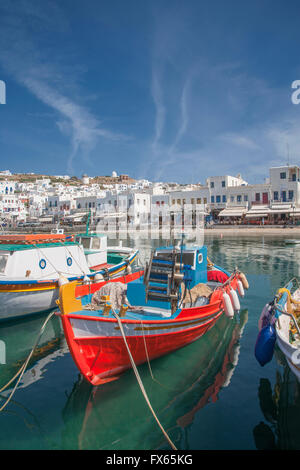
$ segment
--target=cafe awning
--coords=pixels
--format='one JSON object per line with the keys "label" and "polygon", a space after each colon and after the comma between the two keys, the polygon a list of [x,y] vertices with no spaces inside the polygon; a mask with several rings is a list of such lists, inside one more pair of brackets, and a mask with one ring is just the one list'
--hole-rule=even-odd
{"label": "cafe awning", "polygon": [[249,210],[246,215],[246,218],[263,218],[268,217],[269,213],[270,215],[270,210],[268,206],[261,206],[259,207],[255,206]]}
{"label": "cafe awning", "polygon": [[291,204],[286,204],[288,205],[272,205],[270,209],[269,208],[269,213],[271,214],[275,214],[290,213],[291,211]]}
{"label": "cafe awning", "polygon": [[247,211],[248,210],[244,207],[234,207],[230,208],[227,208],[222,210],[218,215],[220,217],[240,217],[244,215]]}

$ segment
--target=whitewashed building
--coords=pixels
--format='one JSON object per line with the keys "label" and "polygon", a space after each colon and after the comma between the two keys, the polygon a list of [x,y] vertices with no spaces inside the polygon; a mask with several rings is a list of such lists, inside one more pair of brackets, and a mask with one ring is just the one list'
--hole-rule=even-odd
{"label": "whitewashed building", "polygon": [[6,194],[6,195],[10,194],[14,194],[16,185],[16,182],[14,181],[3,180],[5,181],[0,181],[0,194]]}
{"label": "whitewashed building", "polygon": [[16,195],[12,194],[6,194],[4,195],[0,195],[0,214],[10,219],[25,220],[27,212],[26,207],[24,203],[21,198]]}

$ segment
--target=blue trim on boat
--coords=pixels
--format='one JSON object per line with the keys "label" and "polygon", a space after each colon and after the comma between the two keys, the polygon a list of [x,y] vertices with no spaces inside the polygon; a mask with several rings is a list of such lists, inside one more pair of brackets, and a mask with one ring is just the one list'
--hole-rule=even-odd
{"label": "blue trim on boat", "polygon": [[228,276],[229,276],[230,278],[231,274],[223,268],[218,266],[219,265],[214,264],[214,267],[224,273]]}
{"label": "blue trim on boat", "polygon": [[[38,280],[34,279],[32,280],[15,280],[11,281],[7,280],[0,280],[0,285],[23,285],[40,284],[53,283],[57,283],[57,279],[52,279]],[[115,271],[117,271],[121,268],[126,266],[128,261],[130,264],[138,254],[138,250],[125,262],[123,262],[114,266],[108,269],[108,273],[112,273]],[[85,275],[89,277],[93,277],[97,274],[105,274],[105,270],[103,269],[90,274]],[[81,275],[81,276],[68,277],[68,281],[80,280],[84,278],[86,276]]]}

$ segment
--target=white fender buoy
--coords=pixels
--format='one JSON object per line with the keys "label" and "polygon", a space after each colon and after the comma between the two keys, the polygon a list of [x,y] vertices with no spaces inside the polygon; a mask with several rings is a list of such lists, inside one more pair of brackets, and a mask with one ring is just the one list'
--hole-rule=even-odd
{"label": "white fender buoy", "polygon": [[236,312],[240,311],[240,304],[238,296],[236,292],[232,287],[230,290],[230,295],[233,307]]}
{"label": "white fender buoy", "polygon": [[241,297],[244,297],[245,294],[243,285],[240,279],[239,281],[238,279],[237,284],[237,288],[238,292]]}
{"label": "white fender buoy", "polygon": [[83,283],[86,284],[90,283],[92,281],[90,279],[86,274],[83,279]]}
{"label": "white fender buoy", "polygon": [[68,280],[65,276],[61,275],[60,275],[58,279],[58,285],[61,286],[66,284],[70,282]]}
{"label": "white fender buoy", "polygon": [[100,282],[104,281],[104,278],[102,274],[98,273],[96,275],[95,273],[94,280],[96,282]]}
{"label": "white fender buoy", "polygon": [[264,307],[261,313],[258,323],[258,330],[260,331],[263,327],[264,326],[270,322],[270,320],[272,313],[272,307],[268,302]]}
{"label": "white fender buoy", "polygon": [[125,270],[126,274],[131,274],[132,273],[132,269],[130,265],[127,265],[127,266]]}
{"label": "white fender buoy", "polygon": [[244,288],[247,289],[249,288],[249,284],[246,277],[244,273],[240,273],[240,275],[239,276]]}
{"label": "white fender buoy", "polygon": [[224,307],[225,313],[227,317],[232,318],[234,317],[234,311],[230,296],[225,292],[223,294]]}

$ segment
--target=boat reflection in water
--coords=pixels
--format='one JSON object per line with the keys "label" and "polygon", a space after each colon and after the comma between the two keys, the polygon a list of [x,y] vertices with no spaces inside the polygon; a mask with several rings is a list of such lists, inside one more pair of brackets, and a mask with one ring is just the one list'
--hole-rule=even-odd
{"label": "boat reflection in water", "polygon": [[[1,324],[0,334],[0,338],[5,345],[5,364],[1,364],[0,388],[8,382],[16,373],[24,363],[32,348],[47,315],[41,314],[34,317],[19,319]],[[42,378],[43,374],[46,370],[46,365],[58,356],[68,353],[68,348],[65,340],[60,322],[58,317],[55,314],[48,323],[40,339],[39,343],[17,388],[24,388]],[[8,389],[0,395],[5,397],[12,389]]]}
{"label": "boat reflection in water", "polygon": [[[189,449],[187,431],[200,409],[210,402],[215,402],[222,387],[228,386],[238,360],[241,336],[248,319],[248,311],[244,310],[231,321],[224,314],[209,332],[197,341],[180,350],[151,362],[151,369],[147,363],[138,368],[152,405],[165,429],[178,448]],[[63,433],[63,447],[70,449],[98,449],[119,450],[168,448],[165,441],[144,401],[132,370],[121,376],[119,380],[95,388],[79,375],[63,411],[65,426]],[[151,370],[154,378],[151,378]]]}
{"label": "boat reflection in water", "polygon": [[258,450],[276,449],[285,450],[299,450],[300,446],[300,435],[299,431],[300,411],[300,385],[296,377],[290,369],[281,351],[276,349],[275,354],[278,363],[281,367],[276,370],[276,382],[273,389],[269,380],[265,378],[260,379],[260,383],[258,391],[260,406],[265,419],[268,424],[262,421],[254,428],[253,433],[256,446]]}

